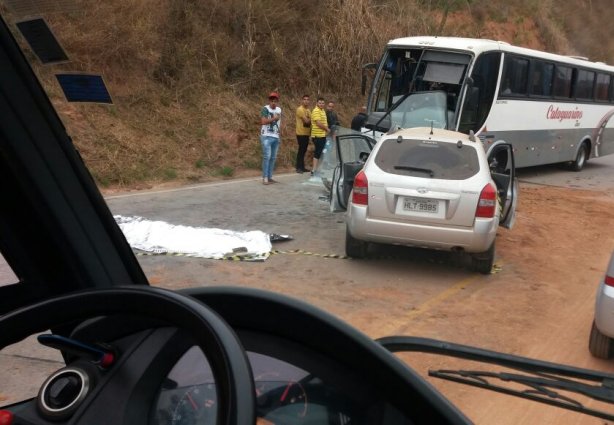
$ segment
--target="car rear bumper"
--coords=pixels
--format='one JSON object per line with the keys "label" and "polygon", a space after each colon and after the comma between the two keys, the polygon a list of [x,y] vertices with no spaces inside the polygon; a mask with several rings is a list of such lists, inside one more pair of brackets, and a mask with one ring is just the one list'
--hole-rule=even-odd
{"label": "car rear bumper", "polygon": [[448,226],[439,226],[371,218],[367,217],[367,207],[358,205],[350,204],[347,213],[347,224],[349,233],[356,239],[372,242],[401,245],[442,250],[462,249],[467,252],[473,253],[484,252],[489,248],[495,239],[498,223],[496,219],[476,219],[472,227]]}
{"label": "car rear bumper", "polygon": [[609,337],[614,339],[614,288],[606,285],[602,281],[599,285],[595,305],[595,323],[600,332]]}

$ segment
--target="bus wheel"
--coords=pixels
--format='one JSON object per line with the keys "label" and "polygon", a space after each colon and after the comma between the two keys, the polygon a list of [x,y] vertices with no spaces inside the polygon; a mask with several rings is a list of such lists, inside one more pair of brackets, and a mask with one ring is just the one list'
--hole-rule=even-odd
{"label": "bus wheel", "polygon": [[570,169],[577,172],[582,170],[587,160],[588,154],[588,148],[586,143],[583,143],[578,151],[577,155],[575,160],[571,162]]}

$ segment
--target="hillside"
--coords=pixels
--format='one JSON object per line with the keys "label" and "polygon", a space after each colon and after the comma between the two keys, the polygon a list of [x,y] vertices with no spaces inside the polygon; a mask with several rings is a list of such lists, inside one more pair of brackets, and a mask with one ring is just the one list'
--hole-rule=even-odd
{"label": "hillside", "polygon": [[[610,23],[613,12],[607,0],[569,0],[565,2],[526,0],[332,0],[283,2],[266,0],[142,0],[124,1],[56,0],[54,8],[41,9],[45,2],[31,2],[33,10],[13,9],[9,0],[0,7],[15,21],[32,14],[45,16],[72,59],[70,63],[37,69],[77,146],[101,187],[144,187],[162,182],[193,182],[246,174],[257,175],[260,164],[260,148],[257,136],[258,111],[269,91],[280,90],[282,107],[286,110],[285,135],[277,166],[291,170],[296,147],[293,131],[293,112],[303,92],[336,100],[342,123],[348,124],[357,106],[364,102],[360,95],[360,65],[377,60],[387,40],[406,35],[450,35],[497,39],[524,46],[614,63],[614,31]],[[113,106],[67,104],[52,75],[59,70],[102,73],[115,101]]]}

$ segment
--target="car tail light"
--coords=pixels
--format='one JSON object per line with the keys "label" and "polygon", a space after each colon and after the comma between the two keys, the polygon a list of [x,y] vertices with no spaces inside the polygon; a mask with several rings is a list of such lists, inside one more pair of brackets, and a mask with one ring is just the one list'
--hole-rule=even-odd
{"label": "car tail light", "polygon": [[497,195],[496,191],[492,184],[489,183],[482,189],[478,203],[476,211],[476,217],[486,218],[490,218],[494,217],[496,209]]}
{"label": "car tail light", "polygon": [[0,410],[0,425],[9,425],[13,424],[14,416],[12,412],[7,410]]}
{"label": "car tail light", "polygon": [[352,203],[360,205],[368,205],[368,180],[363,170],[361,170],[355,177],[354,179],[352,197]]}
{"label": "car tail light", "polygon": [[606,285],[614,287],[614,276],[613,276],[606,274],[605,277],[604,282]]}

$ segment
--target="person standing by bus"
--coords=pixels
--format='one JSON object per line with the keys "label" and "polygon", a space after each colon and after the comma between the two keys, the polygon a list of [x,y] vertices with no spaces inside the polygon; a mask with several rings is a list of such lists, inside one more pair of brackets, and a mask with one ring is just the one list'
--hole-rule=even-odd
{"label": "person standing by bus", "polygon": [[281,132],[281,119],[282,109],[278,106],[279,98],[278,92],[273,92],[268,95],[269,104],[262,107],[260,114],[261,129],[260,136],[263,157],[262,162],[263,184],[266,185],[273,183],[277,182],[272,179],[272,175],[280,142]]}
{"label": "person standing by bus", "polygon": [[367,110],[366,106],[361,106],[356,116],[354,116],[351,122],[351,129],[355,131],[361,132],[366,122],[367,116]]}
{"label": "person standing by bus", "polygon": [[334,133],[335,133],[337,128],[340,124],[337,113],[334,109],[335,103],[332,101],[328,101],[326,109],[326,115],[329,128],[331,133],[331,137],[334,137]]}
{"label": "person standing by bus", "polygon": [[311,135],[311,121],[310,116],[311,114],[308,108],[310,99],[306,93],[302,98],[301,103],[296,110],[296,135],[298,146],[298,150],[296,160],[296,172],[301,173],[309,171],[306,167],[305,169],[304,158],[308,148],[310,135]]}
{"label": "person standing by bus", "polygon": [[311,135],[314,146],[313,167],[312,165],[311,175],[313,175],[317,168],[319,158],[320,158],[326,142],[326,136],[330,129],[328,125],[326,113],[324,109],[325,105],[325,100],[319,96],[316,106],[311,113]]}

